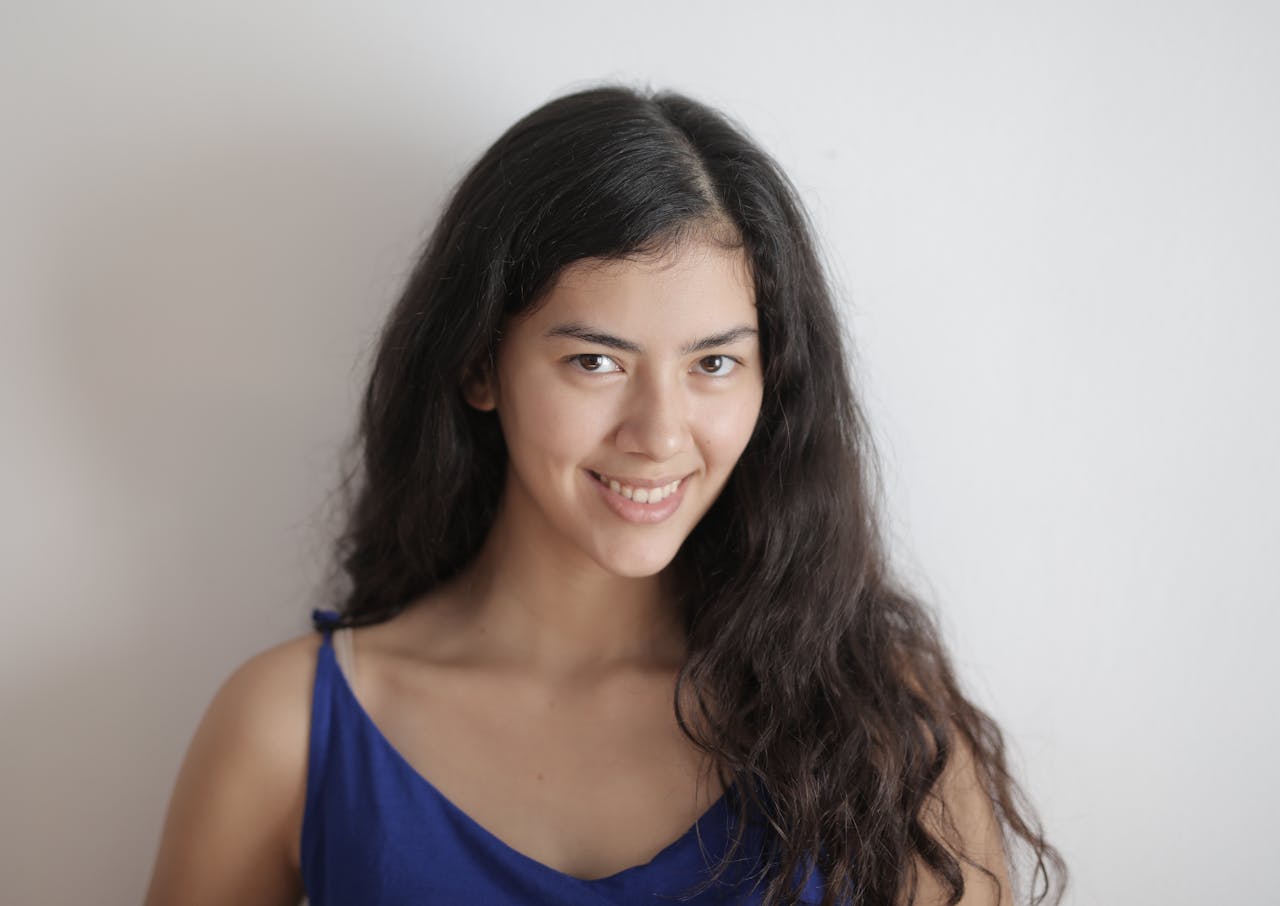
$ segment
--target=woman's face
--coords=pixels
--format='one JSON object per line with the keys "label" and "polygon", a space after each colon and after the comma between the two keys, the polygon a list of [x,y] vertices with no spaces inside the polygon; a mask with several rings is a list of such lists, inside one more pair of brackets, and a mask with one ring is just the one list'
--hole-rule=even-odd
{"label": "woman's face", "polygon": [[468,388],[468,400],[479,409],[496,409],[510,456],[502,509],[520,543],[567,544],[616,576],[651,576],[664,568],[720,493],[752,434],[761,406],[763,381],[753,287],[745,254],[698,242],[681,248],[660,261],[579,261],[564,270],[539,308],[508,324],[497,350],[496,381],[486,376]]}

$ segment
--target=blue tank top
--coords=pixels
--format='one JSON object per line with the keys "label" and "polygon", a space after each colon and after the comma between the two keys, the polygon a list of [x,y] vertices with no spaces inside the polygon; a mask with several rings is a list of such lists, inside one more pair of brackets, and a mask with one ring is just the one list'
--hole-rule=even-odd
{"label": "blue tank top", "polygon": [[[509,847],[445,797],[390,744],[359,703],[337,662],[331,635],[338,613],[319,609],[312,611],[314,626],[323,633],[313,688],[305,807],[301,839],[301,872],[310,906],[423,906],[469,904],[488,906],[631,906],[635,904],[760,904],[764,883],[756,884],[761,837],[755,826],[749,828],[734,863],[714,886],[690,900],[678,899],[687,889],[707,876],[727,849],[735,824],[732,786],[680,837],[647,862],[603,878],[586,880],[563,873]],[[822,888],[816,870],[802,894],[804,903],[820,903]]]}

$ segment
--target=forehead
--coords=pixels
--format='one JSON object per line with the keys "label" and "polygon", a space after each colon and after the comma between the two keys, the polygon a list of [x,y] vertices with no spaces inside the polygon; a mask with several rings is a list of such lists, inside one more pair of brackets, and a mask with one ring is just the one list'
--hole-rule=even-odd
{"label": "forehead", "polygon": [[586,320],[621,319],[636,324],[641,321],[661,328],[663,323],[696,324],[733,318],[755,324],[755,291],[747,256],[742,248],[731,250],[707,243],[692,243],[675,248],[658,257],[615,260],[583,259],[565,267],[530,319],[536,323],[567,318]]}

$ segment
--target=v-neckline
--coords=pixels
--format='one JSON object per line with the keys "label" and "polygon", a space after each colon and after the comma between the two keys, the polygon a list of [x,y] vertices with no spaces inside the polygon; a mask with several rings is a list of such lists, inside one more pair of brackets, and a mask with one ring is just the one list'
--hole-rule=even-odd
{"label": "v-neckline", "polygon": [[376,741],[409,776],[462,822],[500,850],[520,862],[563,879],[585,885],[604,885],[616,882],[624,877],[654,868],[667,860],[684,847],[695,833],[701,843],[701,828],[708,820],[726,807],[733,784],[729,785],[686,831],[647,861],[599,878],[581,878],[555,868],[516,849],[481,824],[436,787],[425,775],[421,773],[385,735],[359,700],[338,663],[329,632],[323,641],[321,651],[326,659],[326,666],[336,677],[336,684],[356,713],[361,723],[374,737]]}

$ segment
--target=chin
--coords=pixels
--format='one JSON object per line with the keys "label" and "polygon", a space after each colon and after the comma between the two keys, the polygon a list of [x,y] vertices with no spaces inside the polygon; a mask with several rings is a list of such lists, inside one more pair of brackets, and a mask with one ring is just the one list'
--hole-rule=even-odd
{"label": "chin", "polygon": [[649,551],[620,551],[612,556],[602,556],[595,558],[598,564],[612,574],[624,578],[647,578],[658,574],[668,567],[674,559],[677,550],[655,550]]}

